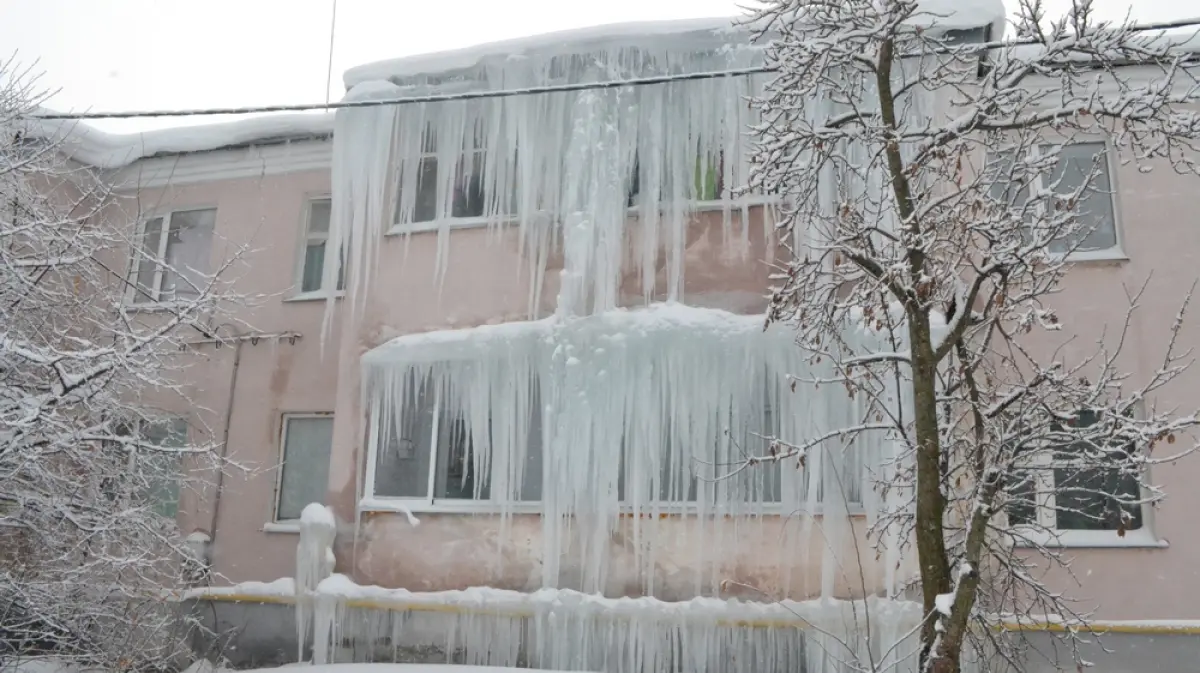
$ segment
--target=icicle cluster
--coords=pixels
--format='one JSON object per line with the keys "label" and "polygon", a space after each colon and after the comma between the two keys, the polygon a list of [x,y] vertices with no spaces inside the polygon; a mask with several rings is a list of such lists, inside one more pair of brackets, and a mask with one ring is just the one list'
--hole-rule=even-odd
{"label": "icicle cluster", "polygon": [[[439,229],[437,275],[445,274],[451,218],[463,216],[454,191],[472,190],[473,215],[493,225],[508,224],[518,228],[531,276],[529,310],[535,315],[550,252],[561,247],[567,259],[557,310],[565,315],[601,312],[616,307],[621,267],[632,244],[646,298],[655,293],[656,262],[665,252],[669,300],[682,299],[683,257],[689,212],[695,202],[725,199],[725,232],[732,235],[736,219],[745,238],[749,217],[733,218],[733,208],[749,209],[728,199],[734,189],[746,184],[749,173],[747,127],[756,118],[746,99],[763,87],[763,76],[674,82],[665,84],[541,95],[338,110],[333,176],[335,202],[330,234],[331,248],[344,248],[350,267],[349,289],[358,307],[366,296],[383,232],[421,220]],[[635,42],[615,40],[581,53],[556,50],[485,59],[464,70],[357,83],[347,99],[392,99],[424,94],[618,80],[660,75],[744,68],[762,64],[762,51],[750,43],[748,34],[706,30]],[[434,202],[421,202],[421,183],[436,181]]]}
{"label": "icicle cluster", "polygon": [[303,660],[303,652],[306,645],[313,616],[313,597],[320,582],[332,574],[336,561],[332,547],[336,536],[336,519],[331,509],[318,503],[310,503],[301,512],[299,539],[296,554],[295,597],[299,657]]}
{"label": "icicle cluster", "polygon": [[[789,375],[828,375],[807,362],[786,328],[762,329],[762,317],[659,303],[638,311],[619,310],[584,318],[560,318],[399,337],[363,357],[369,440],[383,463],[394,458],[395,447],[410,440],[436,443],[436,439],[417,435],[420,410],[436,414],[441,424],[453,424],[462,445],[470,446],[471,498],[490,500],[505,517],[522,501],[540,500],[543,526],[543,586],[560,587],[564,558],[580,567],[570,569],[584,591],[603,592],[608,578],[612,537],[625,511],[643,592],[654,595],[661,513],[684,514],[713,565],[738,541],[739,529],[721,523],[725,514],[737,518],[766,513],[825,514],[819,537],[814,537],[813,518],[806,516],[800,535],[790,535],[795,554],[780,553],[785,567],[813,543],[837,552],[848,539],[850,509],[862,506],[871,514],[882,507],[869,483],[875,476],[864,465],[882,465],[895,451],[886,432],[864,433],[850,447],[837,440],[818,444],[817,439],[862,421],[861,403],[838,386],[792,388]],[[769,437],[788,447],[805,447],[802,470],[799,457],[738,471],[749,456],[769,454]],[[376,472],[375,495],[432,500],[424,482],[403,493]],[[715,594],[722,578],[713,568],[694,587],[696,594]],[[832,556],[823,566],[822,591],[831,596],[838,565]]]}

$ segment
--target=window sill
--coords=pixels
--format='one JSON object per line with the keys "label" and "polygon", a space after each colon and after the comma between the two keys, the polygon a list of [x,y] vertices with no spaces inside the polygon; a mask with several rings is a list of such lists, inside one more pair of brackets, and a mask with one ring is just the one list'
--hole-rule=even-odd
{"label": "window sill", "polygon": [[[506,507],[498,503],[463,500],[443,500],[432,502],[428,500],[369,496],[359,501],[358,510],[364,512],[419,514],[498,515],[504,513],[541,515],[543,511],[541,502],[522,502]],[[697,507],[664,505],[659,507],[658,518],[700,515]],[[782,506],[765,506],[757,510],[751,508],[738,514],[738,518],[770,517],[786,516]],[[848,515],[858,519],[867,515],[862,506],[851,506]],[[620,513],[621,518],[631,517],[633,511],[631,506],[622,506]],[[641,513],[642,519],[653,515],[650,506],[645,506]],[[819,507],[813,516],[823,516]],[[725,513],[725,519],[734,515]]]}
{"label": "window sill", "polygon": [[1158,538],[1147,527],[1143,529],[1129,532],[1122,538],[1114,531],[1087,531],[1081,530],[1052,532],[1044,530],[1022,531],[1020,539],[1015,540],[1015,546],[1019,548],[1031,548],[1037,546],[1052,548],[1135,549],[1165,549],[1170,546],[1167,540]]}
{"label": "window sill", "polygon": [[[475,217],[453,218],[405,224],[394,224],[384,233],[388,236],[434,232],[440,231],[443,226],[449,230],[481,228],[490,225],[504,226],[517,223],[519,218],[515,216],[484,217]],[[750,197],[741,199],[711,200],[691,202],[688,208],[689,212],[707,212],[758,206],[777,205],[783,202],[781,197]],[[636,216],[640,211],[639,205],[626,208],[627,215]]]}
{"label": "window sill", "polygon": [[[322,291],[307,292],[299,293],[281,300],[286,303],[318,301],[324,301],[332,297],[328,292]],[[345,291],[341,290],[332,294],[333,299],[342,299],[345,295]]]}
{"label": "window sill", "polygon": [[1118,247],[1105,250],[1089,251],[1085,251],[1067,254],[1062,254],[1050,253],[1051,258],[1068,263],[1105,262],[1126,262],[1130,259],[1126,253]]}
{"label": "window sill", "polygon": [[140,313],[152,313],[173,312],[178,310],[182,307],[188,305],[186,302],[171,301],[167,302],[126,303],[121,304],[121,310],[125,312]]}
{"label": "window sill", "polygon": [[262,531],[266,533],[285,534],[300,534],[300,522],[297,520],[286,520],[288,521],[268,522],[263,525]]}

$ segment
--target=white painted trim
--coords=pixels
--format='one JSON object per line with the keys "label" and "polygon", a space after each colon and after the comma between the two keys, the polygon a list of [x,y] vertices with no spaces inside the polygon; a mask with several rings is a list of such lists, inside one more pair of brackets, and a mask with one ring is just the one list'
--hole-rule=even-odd
{"label": "white painted trim", "polygon": [[[300,293],[281,299],[282,302],[289,303],[299,303],[315,301],[327,301],[331,295],[323,290],[316,291]],[[344,298],[346,293],[343,290],[332,293],[332,299],[338,299]]]}
{"label": "white painted trim", "polygon": [[[334,412],[284,412],[280,416],[281,420],[280,435],[274,493],[270,521],[276,524],[285,524],[295,520],[280,520],[278,512],[282,494],[283,478],[286,460],[286,448],[289,420],[294,419],[317,418],[326,418],[333,422],[334,418]],[[331,456],[333,448],[331,444],[329,451]],[[266,531],[270,532],[283,532],[281,531]]]}
{"label": "white painted trim", "polygon": [[308,171],[330,171],[332,164],[332,139],[308,140],[186,154],[177,154],[143,159],[127,167],[103,173],[108,181],[118,192],[217,181],[279,175]]}

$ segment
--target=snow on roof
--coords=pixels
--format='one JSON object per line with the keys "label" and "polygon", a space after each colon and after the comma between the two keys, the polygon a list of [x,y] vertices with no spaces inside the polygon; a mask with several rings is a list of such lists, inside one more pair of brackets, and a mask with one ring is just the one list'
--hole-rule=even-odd
{"label": "snow on roof", "polygon": [[[342,79],[348,89],[367,81],[405,78],[411,76],[467,69],[478,65],[486,59],[501,57],[514,58],[532,54],[551,55],[558,53],[573,53],[602,48],[641,44],[651,39],[675,36],[721,37],[736,33],[735,17],[621,23],[585,27],[487,43],[458,49],[385,60],[357,66],[346,71]],[[723,37],[719,43],[729,42],[728,37]]]}
{"label": "snow on roof", "polygon": [[59,143],[64,154],[77,161],[97,168],[108,169],[120,168],[141,159],[160,155],[209,151],[256,144],[329,137],[333,132],[333,112],[262,115],[219,123],[167,128],[127,134],[107,133],[78,120],[26,120],[26,133],[35,137]]}
{"label": "snow on roof", "polygon": [[[741,41],[748,46],[752,27],[745,24],[744,17],[737,16],[694,19],[609,24],[554,32],[488,43],[452,50],[391,59],[361,65],[345,71],[343,80],[347,90],[370,80],[395,80],[416,76],[464,70],[478,66],[486,60],[520,58],[533,55],[548,56],[616,47],[646,45],[670,38],[698,49]],[[943,30],[966,29],[992,25],[994,34],[1002,33],[1005,13],[1003,0],[921,0],[919,12],[909,22],[914,25],[935,26]]]}

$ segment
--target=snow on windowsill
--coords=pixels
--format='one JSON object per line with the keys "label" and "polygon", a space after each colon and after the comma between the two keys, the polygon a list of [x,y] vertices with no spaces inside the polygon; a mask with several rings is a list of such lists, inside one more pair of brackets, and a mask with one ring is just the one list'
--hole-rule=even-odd
{"label": "snow on windowsill", "polygon": [[[331,294],[323,290],[302,292],[285,298],[281,300],[286,303],[298,302],[325,301],[331,298]],[[340,290],[332,293],[332,299],[340,299],[345,297],[345,290]]]}
{"label": "snow on windowsill", "polygon": [[1116,247],[1102,250],[1080,251],[1067,254],[1055,253],[1049,253],[1051,258],[1069,263],[1092,262],[1102,262],[1106,261],[1117,262],[1127,262],[1130,258],[1121,248]]}
{"label": "snow on windowsill", "polygon": [[266,533],[299,534],[301,529],[301,522],[298,520],[287,520],[283,521],[268,522],[263,525],[262,531]]}
{"label": "snow on windowsill", "polygon": [[1040,529],[1021,532],[1022,538],[1015,541],[1015,546],[1019,548],[1031,548],[1036,545],[1053,548],[1136,549],[1165,549],[1170,546],[1167,540],[1159,538],[1148,527],[1128,532],[1122,537],[1114,531],[1070,530],[1052,532]]}

